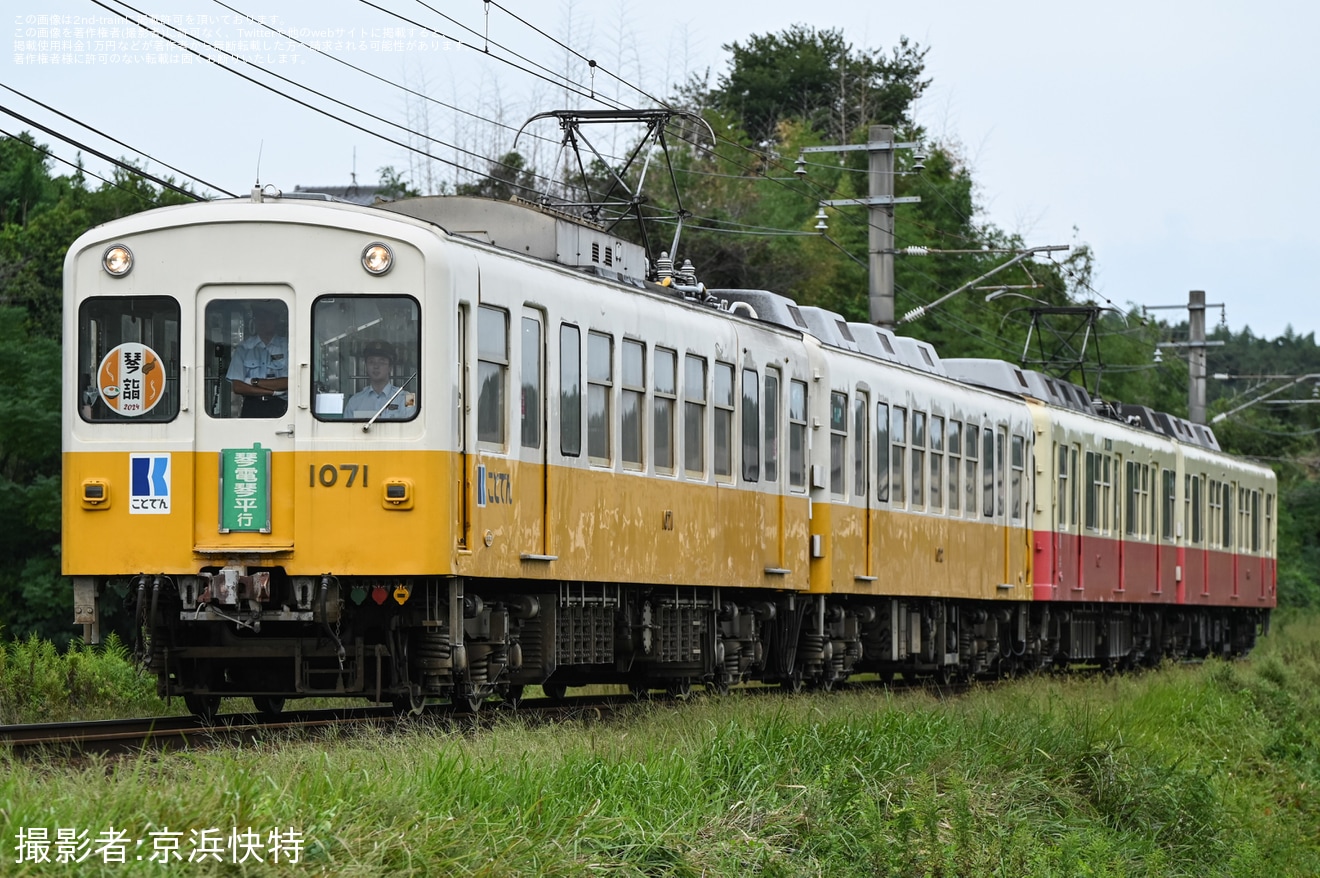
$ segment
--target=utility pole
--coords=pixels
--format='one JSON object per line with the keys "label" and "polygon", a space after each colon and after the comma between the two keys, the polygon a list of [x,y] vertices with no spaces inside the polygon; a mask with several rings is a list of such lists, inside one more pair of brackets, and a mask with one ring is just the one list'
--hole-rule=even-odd
{"label": "utility pole", "polygon": [[[1206,305],[1204,290],[1191,290],[1186,307],[1189,315],[1189,333],[1187,342],[1171,342],[1158,344],[1156,348],[1171,347],[1186,347],[1189,351],[1188,419],[1195,424],[1206,424],[1206,396],[1207,360],[1206,349],[1211,346],[1223,346],[1223,341],[1206,341],[1205,311],[1207,307],[1224,308],[1222,303]],[[1160,306],[1143,306],[1143,311],[1173,309],[1184,307],[1179,305]]]}
{"label": "utility pole", "polygon": [[[895,204],[921,202],[920,196],[894,197],[894,150],[918,148],[919,144],[912,142],[894,143],[894,128],[887,125],[870,126],[868,143],[864,145],[805,147],[802,153],[841,152],[865,149],[869,152],[868,196],[863,198],[826,200],[821,205],[838,206],[864,205],[868,207],[869,291],[869,315],[872,323],[887,328],[895,327],[893,258],[894,254],[894,219],[893,208]],[[916,168],[920,170],[920,156]]]}

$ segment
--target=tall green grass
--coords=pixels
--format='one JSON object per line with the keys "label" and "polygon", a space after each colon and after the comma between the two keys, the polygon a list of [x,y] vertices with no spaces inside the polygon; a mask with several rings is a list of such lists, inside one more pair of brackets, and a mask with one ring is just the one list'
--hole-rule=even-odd
{"label": "tall green grass", "polygon": [[33,635],[25,640],[0,643],[0,724],[10,724],[158,715],[169,711],[155,693],[155,679],[142,673],[118,637],[112,632],[102,646],[74,645],[61,652],[50,642]]}
{"label": "tall green grass", "polygon": [[[301,864],[257,868],[182,862],[188,874],[481,875],[593,875],[1196,876],[1320,875],[1320,620],[1313,616],[1280,625],[1250,661],[1179,667],[1119,678],[1032,678],[951,698],[861,688],[829,696],[737,695],[685,704],[640,704],[621,719],[542,726],[511,716],[487,730],[447,731],[413,721],[337,738],[268,741],[210,750],[69,765],[18,761],[0,755],[0,831],[10,852],[20,827],[122,828],[145,840],[153,829],[298,828],[306,842]],[[102,864],[88,860],[78,874],[158,874],[157,863]],[[67,865],[14,863],[11,855],[5,874],[69,874]]]}

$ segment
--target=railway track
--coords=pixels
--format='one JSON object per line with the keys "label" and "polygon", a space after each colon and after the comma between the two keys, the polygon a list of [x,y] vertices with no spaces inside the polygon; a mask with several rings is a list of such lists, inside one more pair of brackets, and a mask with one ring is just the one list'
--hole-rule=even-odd
{"label": "railway track", "polygon": [[518,716],[546,722],[579,718],[602,719],[612,714],[622,705],[636,702],[629,696],[585,696],[561,700],[539,699],[524,701],[517,707],[495,704],[476,714],[462,712],[449,705],[429,705],[419,714],[397,714],[393,709],[372,707],[320,710],[290,711],[274,718],[248,713],[219,715],[209,724],[190,716],[181,716],[0,726],[0,746],[17,755],[45,754],[80,755],[100,754],[119,755],[151,750],[171,750],[223,745],[240,741],[268,740],[327,730],[346,730],[367,726],[395,726],[408,723],[429,723],[448,728],[485,727],[516,712]]}

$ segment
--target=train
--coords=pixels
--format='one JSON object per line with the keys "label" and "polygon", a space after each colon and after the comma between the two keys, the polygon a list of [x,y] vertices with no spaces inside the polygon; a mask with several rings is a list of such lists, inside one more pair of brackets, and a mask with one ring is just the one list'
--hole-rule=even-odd
{"label": "train", "polygon": [[1139,406],[1093,399],[1083,387],[999,360],[942,358],[930,344],[765,290],[708,289],[666,253],[655,259],[608,228],[541,203],[462,196],[415,197],[363,206],[326,198],[291,197],[266,186],[245,197],[154,209],[91,228],[70,247],[64,268],[62,571],[74,581],[74,623],[95,643],[109,594],[126,594],[140,655],[164,697],[180,696],[196,715],[213,717],[222,697],[250,698],[256,710],[276,715],[291,698],[351,697],[413,711],[443,698],[468,711],[538,686],[552,699],[591,683],[683,694],[755,683],[828,690],[859,674],[945,681],[1077,665],[1117,669],[1185,657],[1245,654],[1267,628],[1276,599],[1277,480],[1269,467],[1223,452],[1209,427]]}

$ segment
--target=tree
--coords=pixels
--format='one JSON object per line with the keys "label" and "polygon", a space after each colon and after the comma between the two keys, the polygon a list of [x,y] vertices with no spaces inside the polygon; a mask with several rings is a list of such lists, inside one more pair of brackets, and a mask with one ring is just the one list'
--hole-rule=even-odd
{"label": "tree", "polygon": [[481,196],[502,200],[508,200],[514,197],[530,199],[535,197],[537,189],[537,175],[534,170],[528,167],[525,158],[516,151],[509,151],[498,160],[488,161],[488,175],[478,182],[461,184],[455,188],[458,195]]}
{"label": "tree", "polygon": [[774,142],[779,122],[791,118],[805,123],[818,134],[845,143],[857,129],[872,124],[901,125],[907,118],[912,103],[931,82],[923,78],[925,50],[903,36],[888,57],[879,50],[855,50],[839,29],[820,30],[798,23],[780,34],[752,35],[745,44],[733,43],[722,47],[731,54],[730,71],[721,77],[710,101],[713,106],[738,116],[753,142]]}

